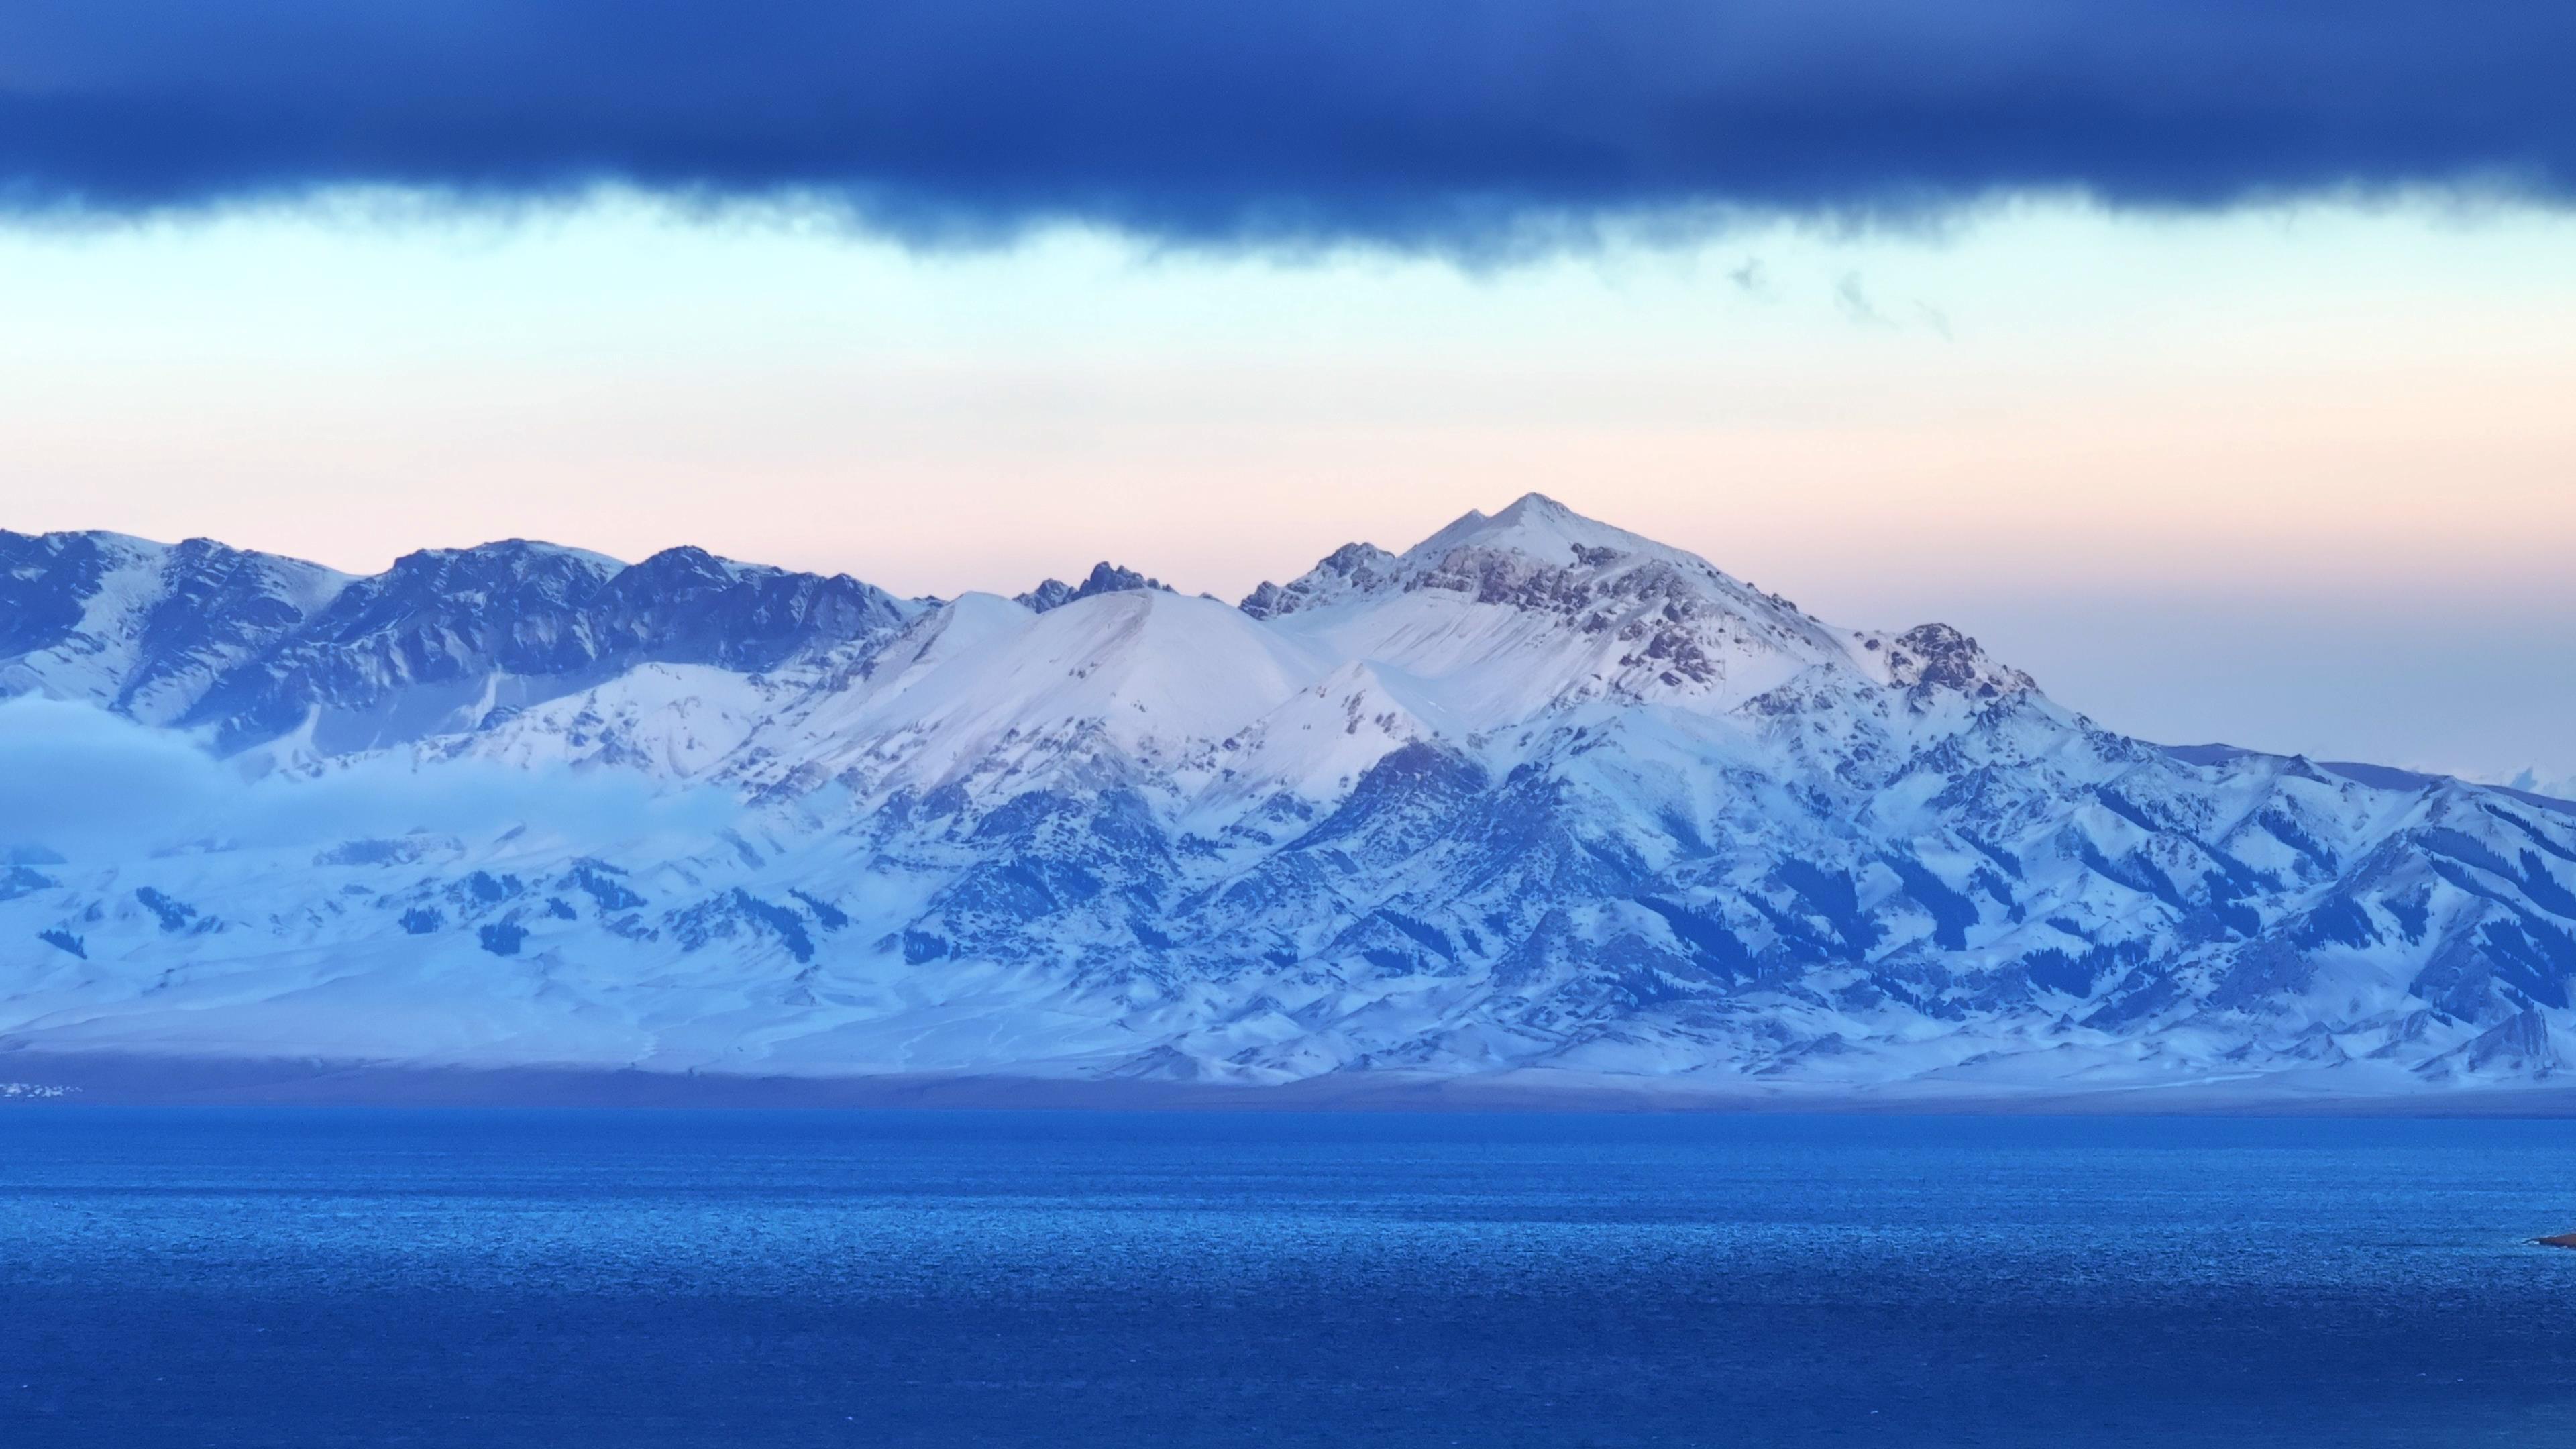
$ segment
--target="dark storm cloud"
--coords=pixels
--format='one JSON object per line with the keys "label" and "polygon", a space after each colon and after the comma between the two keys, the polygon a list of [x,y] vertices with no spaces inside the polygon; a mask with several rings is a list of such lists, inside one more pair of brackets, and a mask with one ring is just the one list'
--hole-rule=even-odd
{"label": "dark storm cloud", "polygon": [[506,202],[617,181],[714,201],[818,194],[917,239],[1004,233],[1036,220],[1084,217],[1176,242],[1350,238],[1469,248],[1605,215],[1709,205],[1851,215],[1906,213],[2018,189],[2078,189],[2117,204],[2198,207],[2326,189],[2474,183],[2563,201],[2576,178],[2576,7],[2559,0],[1173,0],[98,0],[13,0],[0,7],[0,191],[16,208],[135,212],[382,182]]}

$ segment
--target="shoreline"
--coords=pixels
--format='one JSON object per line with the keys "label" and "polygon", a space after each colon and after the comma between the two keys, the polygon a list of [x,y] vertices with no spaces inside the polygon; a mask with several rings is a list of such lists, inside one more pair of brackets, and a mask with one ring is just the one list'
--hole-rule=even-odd
{"label": "shoreline", "polygon": [[118,1053],[47,1053],[23,1050],[0,1054],[0,1109],[187,1106],[1016,1110],[1272,1112],[1490,1112],[2068,1116],[2163,1115],[2413,1118],[2576,1117],[2576,1087],[2518,1087],[2375,1095],[2287,1089],[2249,1091],[2235,1084],[2022,1091],[1920,1083],[1885,1088],[1728,1091],[1699,1084],[1520,1072],[1456,1078],[1349,1072],[1270,1086],[976,1073],[824,1076],[552,1066],[417,1066],[306,1058],[211,1058]]}

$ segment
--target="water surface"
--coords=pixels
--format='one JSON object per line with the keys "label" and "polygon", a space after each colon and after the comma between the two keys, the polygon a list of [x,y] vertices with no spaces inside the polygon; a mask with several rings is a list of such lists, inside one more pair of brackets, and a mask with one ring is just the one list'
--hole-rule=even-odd
{"label": "water surface", "polygon": [[2576,1226],[2576,1123],[2525,1121],[802,1112],[148,1111],[37,1105],[0,1110],[0,1445],[464,1445],[2576,1445],[2576,1255],[2524,1241]]}

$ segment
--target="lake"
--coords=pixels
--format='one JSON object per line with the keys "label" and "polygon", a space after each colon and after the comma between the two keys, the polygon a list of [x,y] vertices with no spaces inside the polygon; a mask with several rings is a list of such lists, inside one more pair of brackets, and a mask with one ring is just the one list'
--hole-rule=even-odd
{"label": "lake", "polygon": [[0,1445],[320,1445],[2576,1445],[2576,1254],[2525,1241],[2576,1227],[2576,1124],[2567,1121],[1863,1116],[109,1109],[37,1103],[0,1108]]}

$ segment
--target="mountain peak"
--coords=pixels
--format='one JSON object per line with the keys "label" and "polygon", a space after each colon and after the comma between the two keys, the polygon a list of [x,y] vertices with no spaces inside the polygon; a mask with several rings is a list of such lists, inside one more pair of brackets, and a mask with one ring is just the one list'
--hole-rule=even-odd
{"label": "mountain peak", "polygon": [[1546,495],[1534,491],[1523,494],[1494,517],[1498,521],[1508,521],[1528,518],[1582,518],[1574,510]]}
{"label": "mountain peak", "polygon": [[1401,560],[1375,545],[1354,542],[1342,546],[1317,564],[1309,573],[1283,587],[1265,579],[1238,607],[1256,619],[1267,619],[1332,602],[1355,593],[1367,593],[1396,577]]}
{"label": "mountain peak", "polygon": [[516,575],[563,565],[604,578],[628,566],[623,561],[602,553],[547,542],[513,537],[462,547],[439,547],[419,549],[396,558],[394,572],[415,571],[494,564]]}
{"label": "mountain peak", "polygon": [[1491,515],[1473,509],[1397,556],[1366,544],[1345,545],[1286,587],[1265,583],[1240,606],[1258,618],[1274,618],[1361,596],[1427,588],[1466,594],[1483,603],[1544,598],[1552,609],[1562,613],[1605,588],[1613,594],[1679,588],[1687,592],[1723,595],[1731,609],[1787,608],[1784,601],[1769,600],[1692,554],[1585,516],[1545,495],[1533,491]]}
{"label": "mountain peak", "polygon": [[1681,552],[1579,513],[1544,494],[1527,493],[1492,516],[1473,509],[1408,550],[1403,557],[1410,563],[1436,561],[1462,548],[1516,552],[1556,566],[1604,560],[1610,555],[1645,554],[1700,562]]}
{"label": "mountain peak", "polygon": [[1038,613],[1045,613],[1071,603],[1105,593],[1143,591],[1171,592],[1161,581],[1129,568],[1101,560],[1079,586],[1049,577],[1032,590],[1016,596],[1014,601]]}
{"label": "mountain peak", "polygon": [[[1885,662],[1891,683],[1901,687],[1940,686],[1983,699],[2036,690],[2036,683],[2028,674],[1998,663],[1973,639],[1949,624],[1935,623],[1922,624],[1901,634],[1885,646]],[[1863,649],[1873,652],[1881,649],[1881,641],[1873,635],[1864,637]]]}

